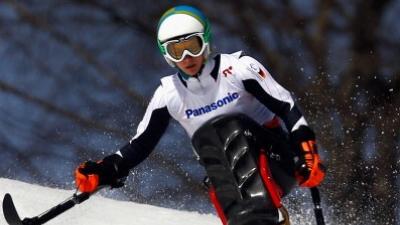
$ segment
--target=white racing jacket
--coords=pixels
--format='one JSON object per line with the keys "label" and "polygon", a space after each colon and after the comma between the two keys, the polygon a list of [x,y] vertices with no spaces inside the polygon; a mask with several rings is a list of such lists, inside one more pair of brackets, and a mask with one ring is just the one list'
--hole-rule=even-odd
{"label": "white racing jacket", "polygon": [[301,125],[307,125],[306,121],[296,106],[289,92],[276,82],[265,68],[256,60],[248,56],[241,56],[241,52],[231,54],[221,54],[207,61],[198,76],[188,78],[178,73],[161,79],[161,84],[157,89],[149,104],[145,114],[137,129],[137,133],[127,145],[117,152],[130,167],[134,167],[146,158],[154,148],[165,131],[171,117],[181,124],[191,139],[195,131],[207,121],[221,114],[242,113],[253,119],[261,125],[266,124],[271,121],[277,116],[283,120],[288,131],[294,131]]}

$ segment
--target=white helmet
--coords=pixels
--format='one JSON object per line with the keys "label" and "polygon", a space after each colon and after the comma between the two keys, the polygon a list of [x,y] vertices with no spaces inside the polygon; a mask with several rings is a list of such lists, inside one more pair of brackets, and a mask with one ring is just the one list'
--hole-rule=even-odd
{"label": "white helmet", "polygon": [[173,7],[164,13],[160,19],[158,25],[157,34],[157,38],[158,46],[166,61],[173,67],[175,67],[175,63],[167,56],[167,51],[163,43],[172,39],[195,33],[201,33],[204,46],[204,51],[203,55],[206,59],[210,54],[210,43],[211,37],[210,26],[208,20],[203,13],[199,10],[195,8],[190,6],[183,5],[181,6]]}

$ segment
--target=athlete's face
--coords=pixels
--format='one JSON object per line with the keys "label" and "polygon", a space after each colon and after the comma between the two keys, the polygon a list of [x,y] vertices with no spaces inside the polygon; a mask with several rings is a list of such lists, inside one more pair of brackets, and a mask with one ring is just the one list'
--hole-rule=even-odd
{"label": "athlete's face", "polygon": [[181,61],[176,63],[177,67],[182,70],[182,71],[188,75],[193,76],[197,74],[200,70],[203,64],[204,60],[204,56],[202,55],[201,55],[197,57],[193,57],[189,55],[186,55],[184,59]]}

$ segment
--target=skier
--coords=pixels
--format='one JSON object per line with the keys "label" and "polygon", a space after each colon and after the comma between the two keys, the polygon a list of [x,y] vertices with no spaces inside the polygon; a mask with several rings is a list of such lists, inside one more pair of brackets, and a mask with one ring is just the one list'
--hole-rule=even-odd
{"label": "skier", "polygon": [[177,120],[183,127],[192,141],[195,152],[201,164],[205,167],[208,177],[206,181],[211,199],[223,224],[235,225],[278,224],[289,224],[287,212],[279,200],[290,191],[296,183],[303,187],[316,187],[324,179],[325,171],[318,154],[314,134],[288,91],[275,81],[265,67],[252,57],[243,55],[239,52],[232,54],[217,54],[211,58],[211,31],[209,22],[203,13],[194,7],[183,5],[168,9],[159,20],[157,35],[158,46],[167,63],[178,70],[175,74],[162,78],[161,83],[156,90],[138,127],[136,135],[118,151],[98,162],[88,161],[81,164],[75,171],[76,187],[83,192],[94,192],[99,185],[108,185],[114,188],[122,187],[129,171],[147,158],[167,128],[170,118]]}

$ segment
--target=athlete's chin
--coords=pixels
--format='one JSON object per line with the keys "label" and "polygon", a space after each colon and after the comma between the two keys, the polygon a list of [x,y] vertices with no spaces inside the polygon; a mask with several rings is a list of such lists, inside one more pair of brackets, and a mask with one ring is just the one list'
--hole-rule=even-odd
{"label": "athlete's chin", "polygon": [[184,72],[189,75],[193,76],[197,74],[199,70],[199,68],[196,64],[195,66],[193,66],[185,68],[185,71]]}

